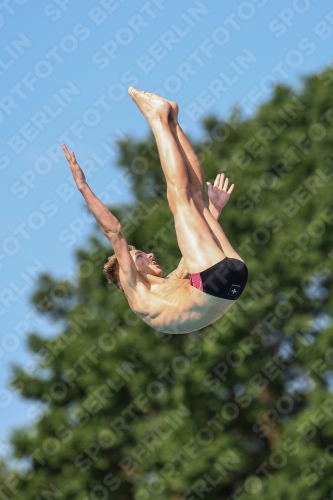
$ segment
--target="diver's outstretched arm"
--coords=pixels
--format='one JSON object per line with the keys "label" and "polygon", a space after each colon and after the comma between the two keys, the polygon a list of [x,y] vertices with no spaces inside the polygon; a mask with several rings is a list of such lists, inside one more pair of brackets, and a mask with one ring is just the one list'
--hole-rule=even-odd
{"label": "diver's outstretched arm", "polygon": [[84,173],[80,166],[77,163],[74,152],[69,153],[69,152],[65,144],[62,144],[63,149],[73,175],[74,180],[78,189],[84,198],[90,210],[94,216],[103,234],[107,236],[113,233],[117,233],[121,228],[120,222],[118,220],[108,209],[94,194],[91,190],[86,181]]}
{"label": "diver's outstretched arm", "polygon": [[76,160],[74,152],[70,153],[65,144],[62,144],[66,159],[67,159],[77,187],[84,198],[90,210],[94,216],[103,234],[108,238],[111,243],[119,264],[121,270],[127,282],[130,286],[135,287],[138,281],[139,275],[132,257],[130,253],[126,239],[123,233],[121,225],[119,221],[99,199],[95,195],[87,184],[84,173]]}

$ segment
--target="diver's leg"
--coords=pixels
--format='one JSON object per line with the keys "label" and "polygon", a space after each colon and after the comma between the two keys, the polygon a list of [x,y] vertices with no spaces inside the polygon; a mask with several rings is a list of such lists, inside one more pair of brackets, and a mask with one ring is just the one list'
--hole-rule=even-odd
{"label": "diver's leg", "polygon": [[205,179],[203,170],[200,162],[197,156],[177,120],[177,122],[172,128],[177,137],[178,141],[186,159],[187,168],[191,187],[192,197],[199,211],[205,219],[215,237],[216,237],[221,248],[227,257],[241,259],[230,243],[218,221],[211,213],[208,206],[205,191]]}
{"label": "diver's leg", "polygon": [[168,102],[151,97],[145,93],[131,87],[128,92],[148,121],[150,125],[156,140],[162,167],[167,183],[167,194],[171,210],[174,216],[177,239],[180,250],[185,260],[189,272],[194,273],[202,271],[225,258],[225,254],[217,244],[213,234],[205,219],[200,212],[192,198],[187,167],[177,142],[170,128],[169,121],[171,106]]}
{"label": "diver's leg", "polygon": [[227,257],[241,259],[230,243],[218,221],[211,213],[207,204],[207,200],[205,192],[205,178],[202,166],[196,154],[182,129],[179,124],[178,117],[178,105],[173,101],[169,101],[153,93],[146,93],[150,96],[167,102],[172,106],[169,115],[169,125],[177,143],[187,169],[191,195],[194,202],[198,210],[205,219],[211,230],[216,243]]}

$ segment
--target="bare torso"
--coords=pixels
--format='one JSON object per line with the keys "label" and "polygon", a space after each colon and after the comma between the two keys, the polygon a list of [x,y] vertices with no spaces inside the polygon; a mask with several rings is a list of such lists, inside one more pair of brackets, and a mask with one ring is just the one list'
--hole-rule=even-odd
{"label": "bare torso", "polygon": [[218,298],[198,290],[190,285],[189,279],[167,279],[145,274],[134,289],[128,285],[124,285],[124,291],[129,303],[130,308],[147,324],[158,331],[166,333],[188,333],[202,328],[211,324],[221,317],[235,302],[227,299]]}

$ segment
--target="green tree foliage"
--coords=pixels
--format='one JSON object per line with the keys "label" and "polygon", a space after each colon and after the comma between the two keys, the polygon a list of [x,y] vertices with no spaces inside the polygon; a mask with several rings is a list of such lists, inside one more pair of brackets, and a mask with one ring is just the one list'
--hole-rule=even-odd
{"label": "green tree foliage", "polygon": [[[260,107],[254,117],[245,119],[237,111],[227,123],[212,117],[205,119],[203,140],[195,146],[205,171],[206,179],[212,181],[218,172],[224,172],[237,186],[219,221],[230,240],[249,266],[249,282],[243,295],[223,318],[205,329],[186,335],[165,335],[152,330],[130,311],[124,295],[106,282],[101,266],[112,252],[96,235],[76,255],[78,272],[74,279],[59,281],[48,275],[41,275],[32,299],[42,314],[62,327],[62,334],[47,341],[36,331],[29,336],[29,349],[34,356],[35,368],[25,372],[15,366],[12,383],[33,406],[37,418],[34,427],[12,433],[15,457],[29,462],[25,474],[11,471],[12,490],[3,484],[2,493],[20,500],[60,498],[68,500],[113,499],[121,500],[242,499],[320,500],[333,498],[333,406],[332,387],[333,359],[332,294],[332,241],[333,219],[332,194],[333,164],[333,70],[307,79],[299,94],[286,87],[277,87],[270,101]],[[128,242],[143,250],[154,252],[165,273],[172,270],[180,258],[171,215],[165,196],[165,184],[153,139],[140,142],[133,140],[121,143],[119,166],[131,174],[136,205],[111,208],[122,223]]]}

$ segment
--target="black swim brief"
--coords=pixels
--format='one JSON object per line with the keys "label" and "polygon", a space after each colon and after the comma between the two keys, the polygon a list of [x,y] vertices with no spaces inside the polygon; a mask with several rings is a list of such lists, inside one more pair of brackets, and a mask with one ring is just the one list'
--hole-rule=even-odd
{"label": "black swim brief", "polygon": [[226,258],[203,271],[199,273],[194,273],[190,274],[190,285],[204,292],[213,296],[230,300],[237,300],[244,290],[248,279],[248,269],[244,262],[238,259],[230,258],[226,257]]}

